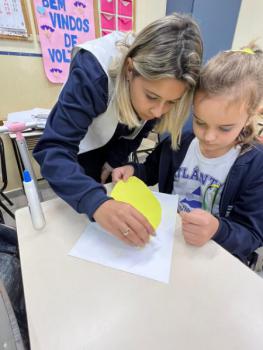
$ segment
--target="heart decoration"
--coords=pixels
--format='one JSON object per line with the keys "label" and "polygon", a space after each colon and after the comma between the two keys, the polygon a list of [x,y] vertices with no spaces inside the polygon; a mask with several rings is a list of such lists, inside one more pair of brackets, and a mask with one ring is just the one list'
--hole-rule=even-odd
{"label": "heart decoration", "polygon": [[45,9],[46,11],[45,7],[38,5],[37,8],[37,12],[41,14],[42,15],[46,14],[45,13]]}

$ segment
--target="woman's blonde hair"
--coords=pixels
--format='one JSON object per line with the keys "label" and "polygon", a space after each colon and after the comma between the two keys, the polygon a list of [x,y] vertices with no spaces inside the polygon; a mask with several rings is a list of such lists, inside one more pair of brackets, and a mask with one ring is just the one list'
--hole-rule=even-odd
{"label": "woman's blonde hair", "polygon": [[111,77],[115,83],[115,87],[112,98],[119,121],[127,125],[131,128],[139,126],[140,122],[138,117],[132,106],[130,97],[129,86],[126,75],[126,63],[128,58],[132,58],[134,71],[139,75],[148,80],[156,80],[166,78],[174,78],[187,83],[188,88],[182,97],[174,106],[170,112],[165,115],[159,122],[156,127],[157,132],[170,132],[172,139],[172,147],[176,149],[181,134],[181,130],[185,121],[188,116],[190,107],[192,103],[193,91],[198,79],[202,58],[203,47],[199,29],[197,25],[190,16],[175,13],[157,20],[145,27],[135,38],[131,46],[126,42],[121,42],[121,48],[126,50],[121,59],[113,64],[109,72]]}
{"label": "woman's blonde hair", "polygon": [[255,126],[255,120],[262,102],[263,94],[263,51],[257,47],[253,41],[249,45],[239,50],[232,50],[221,52],[208,61],[206,65],[201,69],[200,76],[197,86],[197,90],[203,93],[208,97],[219,95],[225,96],[231,102],[240,102],[245,103],[248,115],[248,123],[242,130],[236,143],[246,147],[257,140]]}

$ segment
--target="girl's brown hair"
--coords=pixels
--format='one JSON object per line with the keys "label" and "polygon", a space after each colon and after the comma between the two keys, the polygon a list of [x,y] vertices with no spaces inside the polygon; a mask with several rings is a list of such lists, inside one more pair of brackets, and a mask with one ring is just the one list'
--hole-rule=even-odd
{"label": "girl's brown hair", "polygon": [[230,101],[239,101],[246,104],[249,119],[247,124],[240,134],[236,144],[249,145],[256,140],[255,120],[260,106],[262,102],[263,94],[263,52],[252,42],[247,46],[238,50],[233,50],[221,52],[207,62],[207,63],[201,70],[200,77],[197,85],[197,89],[209,97],[217,95],[227,96]]}

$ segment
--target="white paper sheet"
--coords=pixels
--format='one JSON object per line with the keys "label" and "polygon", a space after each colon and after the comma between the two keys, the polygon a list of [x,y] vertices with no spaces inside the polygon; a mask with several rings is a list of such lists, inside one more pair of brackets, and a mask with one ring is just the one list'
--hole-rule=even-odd
{"label": "white paper sheet", "polygon": [[7,117],[7,121],[10,122],[25,122],[23,123],[32,122],[36,122],[37,124],[37,128],[44,129],[45,127],[50,110],[49,109],[39,108],[34,108],[34,109],[16,112],[9,113]]}
{"label": "white paper sheet", "polygon": [[69,255],[114,268],[156,280],[165,283],[169,283],[173,244],[176,221],[176,216],[178,201],[178,196],[154,192],[161,204],[162,210],[162,221],[156,232],[156,237],[153,237],[149,243],[143,248],[130,247],[105,231],[97,223],[90,223],[75,245],[69,253]]}

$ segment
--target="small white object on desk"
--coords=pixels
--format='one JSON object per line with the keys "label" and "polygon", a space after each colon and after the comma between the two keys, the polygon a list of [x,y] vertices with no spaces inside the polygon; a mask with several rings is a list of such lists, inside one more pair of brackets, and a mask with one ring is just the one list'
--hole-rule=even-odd
{"label": "small white object on desk", "polygon": [[34,182],[31,177],[29,171],[25,170],[23,173],[23,183],[25,192],[27,199],[31,217],[34,228],[38,230],[42,229],[45,225],[45,220],[38,193],[37,189]]}
{"label": "small white object on desk", "polygon": [[9,113],[7,117],[7,122],[25,122],[23,123],[32,122],[36,122],[37,124],[37,128],[44,129],[46,124],[46,122],[50,112],[50,109],[38,108],[34,108],[34,109]]}

